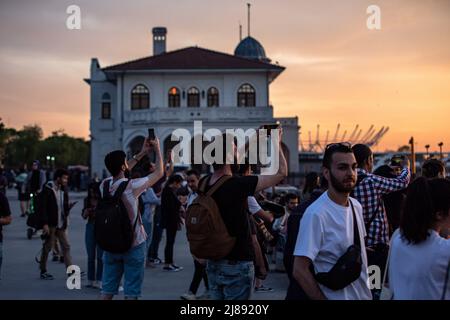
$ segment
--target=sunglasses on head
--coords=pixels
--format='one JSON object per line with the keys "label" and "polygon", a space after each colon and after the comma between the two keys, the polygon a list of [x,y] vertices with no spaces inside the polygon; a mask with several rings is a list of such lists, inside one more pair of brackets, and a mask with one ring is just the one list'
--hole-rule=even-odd
{"label": "sunglasses on head", "polygon": [[350,142],[340,142],[338,143],[332,143],[328,144],[325,148],[325,150],[327,150],[331,148],[335,148],[343,146],[344,147],[346,147],[350,149],[352,148],[352,146]]}

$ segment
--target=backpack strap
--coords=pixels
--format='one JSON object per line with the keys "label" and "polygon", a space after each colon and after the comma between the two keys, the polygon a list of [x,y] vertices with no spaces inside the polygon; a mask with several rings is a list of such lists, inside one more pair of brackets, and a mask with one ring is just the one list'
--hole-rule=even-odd
{"label": "backpack strap", "polygon": [[115,200],[119,200],[121,196],[125,190],[128,185],[129,181],[130,180],[123,181],[119,186],[113,196],[109,193],[110,185],[111,180],[106,180],[103,186],[103,193],[102,198],[105,199],[111,197],[115,199]]}
{"label": "backpack strap", "polygon": [[110,185],[110,181],[112,180],[108,180],[106,181],[105,181],[103,185],[103,189],[102,198],[105,199],[111,196],[109,191]]}
{"label": "backpack strap", "polygon": [[[225,176],[220,177],[206,194],[206,196],[210,196],[220,187],[228,180],[233,176],[227,175],[223,175]],[[208,184],[211,179],[211,177],[210,177],[206,180],[208,180]]]}
{"label": "backpack strap", "polygon": [[121,182],[119,186],[114,194],[113,198],[118,201],[127,187],[129,183],[129,180],[127,180],[122,182]]}
{"label": "backpack strap", "polygon": [[209,182],[211,175],[207,176],[206,176],[200,180],[200,181],[198,189],[200,193],[205,193],[207,183]]}

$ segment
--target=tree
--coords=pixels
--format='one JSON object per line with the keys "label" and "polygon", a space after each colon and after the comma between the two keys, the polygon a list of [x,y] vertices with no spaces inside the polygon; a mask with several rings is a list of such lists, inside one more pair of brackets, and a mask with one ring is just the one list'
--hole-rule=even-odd
{"label": "tree", "polygon": [[30,125],[24,126],[22,130],[17,131],[15,135],[11,137],[6,145],[5,152],[5,161],[8,166],[16,167],[22,164],[26,163],[30,163],[37,158],[37,154],[40,140],[42,139],[43,133],[42,129],[38,125]]}
{"label": "tree", "polygon": [[51,132],[53,134],[39,143],[38,158],[47,163],[47,156],[55,157],[55,167],[66,167],[69,165],[87,165],[89,158],[89,143],[82,139],[69,136],[62,130]]}
{"label": "tree", "polygon": [[[52,135],[44,139],[42,129],[37,125],[30,125],[26,126],[21,130],[16,131],[15,129],[6,128],[4,124],[0,120],[0,156],[4,157],[6,165],[12,167],[18,167],[25,163],[30,164],[37,159],[44,165],[59,167],[66,167],[70,165],[88,165],[89,161],[89,143],[83,139],[69,136],[62,129],[52,132]],[[55,162],[47,161],[47,156],[55,157]]]}
{"label": "tree", "polygon": [[1,117],[0,119],[0,163],[1,165],[4,161],[6,156],[6,145],[17,135],[17,131],[15,129],[11,128],[6,128],[5,124],[3,123]]}

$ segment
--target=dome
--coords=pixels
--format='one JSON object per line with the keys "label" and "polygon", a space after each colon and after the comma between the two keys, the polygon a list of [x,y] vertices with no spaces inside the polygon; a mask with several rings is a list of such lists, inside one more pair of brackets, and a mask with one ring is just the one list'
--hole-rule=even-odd
{"label": "dome", "polygon": [[270,59],[267,58],[263,46],[255,39],[250,36],[248,36],[239,43],[234,52],[234,55],[241,57],[258,60],[266,62],[270,62]]}

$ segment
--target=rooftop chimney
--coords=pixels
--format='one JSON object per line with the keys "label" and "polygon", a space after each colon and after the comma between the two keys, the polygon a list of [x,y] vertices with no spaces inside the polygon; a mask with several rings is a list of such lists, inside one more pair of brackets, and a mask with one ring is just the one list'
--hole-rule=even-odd
{"label": "rooftop chimney", "polygon": [[158,55],[166,52],[166,39],[167,29],[164,27],[155,27],[152,29],[153,37],[153,55]]}

